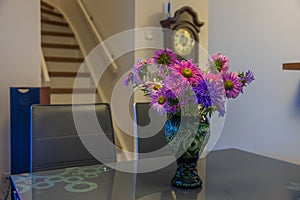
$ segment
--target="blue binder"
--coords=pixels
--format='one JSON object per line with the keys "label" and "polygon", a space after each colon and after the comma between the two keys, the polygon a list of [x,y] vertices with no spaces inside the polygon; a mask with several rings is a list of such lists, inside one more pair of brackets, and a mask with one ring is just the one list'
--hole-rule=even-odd
{"label": "blue binder", "polygon": [[[10,137],[11,147],[11,174],[15,174],[26,173],[30,172],[31,168],[31,147],[30,124],[30,108],[32,104],[50,103],[50,92],[49,88],[30,88],[10,87],[10,125],[11,133]],[[43,95],[43,101],[41,98]]]}

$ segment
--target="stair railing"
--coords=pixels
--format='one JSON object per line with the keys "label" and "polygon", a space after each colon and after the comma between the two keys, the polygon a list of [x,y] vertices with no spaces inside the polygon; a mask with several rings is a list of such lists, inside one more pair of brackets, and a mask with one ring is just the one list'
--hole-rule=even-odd
{"label": "stair railing", "polygon": [[84,5],[81,0],[77,0],[78,3],[87,21],[95,35],[99,43],[102,43],[103,48],[109,63],[111,63],[111,69],[113,73],[116,73],[118,69],[118,67],[114,61],[110,52],[105,44],[104,42],[103,44],[103,40],[98,30],[93,22],[90,17]]}
{"label": "stair railing", "polygon": [[42,49],[41,50],[41,65],[42,75],[44,82],[50,82],[50,78],[46,62],[44,56]]}

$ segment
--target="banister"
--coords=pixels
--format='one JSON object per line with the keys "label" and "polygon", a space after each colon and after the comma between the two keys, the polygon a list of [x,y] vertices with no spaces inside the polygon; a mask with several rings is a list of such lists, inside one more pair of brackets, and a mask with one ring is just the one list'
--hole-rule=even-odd
{"label": "banister", "polygon": [[91,19],[86,9],[81,0],[77,0],[78,3],[84,15],[96,37],[100,44],[101,43],[102,43],[103,49],[106,55],[108,60],[112,67],[112,72],[116,73],[118,69],[118,67],[114,61],[107,47],[103,41],[103,40],[98,30]]}
{"label": "banister", "polygon": [[46,62],[44,56],[42,49],[41,50],[41,65],[42,75],[45,83],[46,82],[50,82],[50,78]]}

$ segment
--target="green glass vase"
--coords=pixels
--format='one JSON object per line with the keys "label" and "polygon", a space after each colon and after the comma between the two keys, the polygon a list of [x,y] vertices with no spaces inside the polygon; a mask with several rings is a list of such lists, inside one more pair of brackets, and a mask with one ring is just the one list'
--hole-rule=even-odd
{"label": "green glass vase", "polygon": [[208,141],[210,134],[210,125],[208,120],[206,116],[192,117],[183,117],[171,113],[167,113],[167,118],[164,129],[164,135],[172,150],[176,157],[177,169],[174,177],[171,182],[172,186],[177,188],[188,189],[200,188],[202,185],[202,181],[198,173],[197,164],[199,157],[203,151]]}

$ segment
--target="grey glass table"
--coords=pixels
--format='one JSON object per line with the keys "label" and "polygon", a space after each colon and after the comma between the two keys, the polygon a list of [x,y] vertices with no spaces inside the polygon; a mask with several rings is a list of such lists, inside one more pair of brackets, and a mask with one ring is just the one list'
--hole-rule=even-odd
{"label": "grey glass table", "polygon": [[134,173],[124,172],[110,168],[105,165],[96,165],[37,172],[30,174],[21,174],[11,176],[13,186],[15,186],[19,196],[24,200],[72,200],[130,200],[134,199],[141,200],[240,200],[293,200],[300,199],[300,166],[235,149],[212,151],[205,159],[201,159],[198,163],[198,170],[203,181],[203,188],[196,190],[180,190],[171,187],[170,181],[175,173],[176,165],[173,163],[161,169],[144,173]]}

